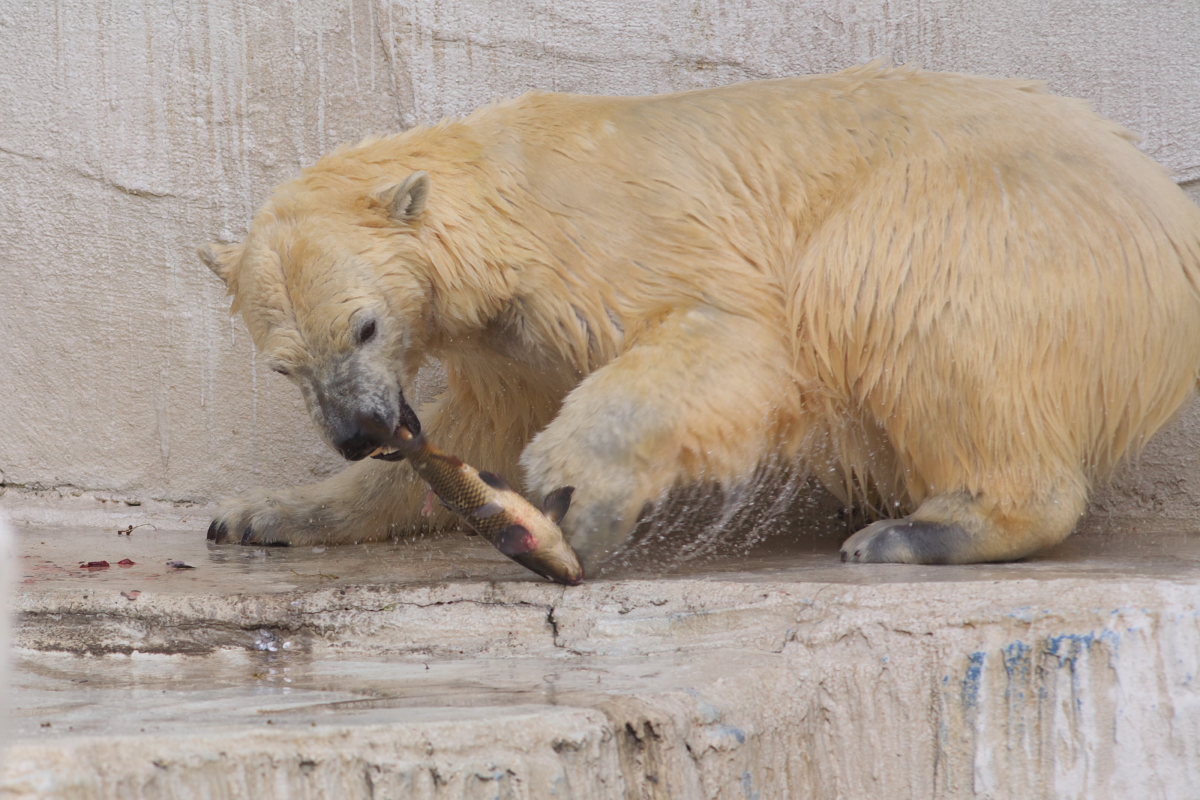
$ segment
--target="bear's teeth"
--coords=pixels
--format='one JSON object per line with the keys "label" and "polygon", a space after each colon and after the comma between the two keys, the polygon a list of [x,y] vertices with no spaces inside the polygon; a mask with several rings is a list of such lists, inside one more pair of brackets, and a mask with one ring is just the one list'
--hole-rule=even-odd
{"label": "bear's teeth", "polygon": [[390,455],[396,453],[399,449],[389,446],[380,446],[370,453],[370,457],[374,457]]}

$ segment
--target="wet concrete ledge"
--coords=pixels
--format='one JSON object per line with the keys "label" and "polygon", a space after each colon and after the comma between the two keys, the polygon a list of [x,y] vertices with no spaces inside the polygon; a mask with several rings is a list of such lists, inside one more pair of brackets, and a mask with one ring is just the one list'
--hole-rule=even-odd
{"label": "wet concrete ledge", "polygon": [[[978,567],[845,566],[837,562],[835,541],[769,546],[662,574],[649,560],[622,576],[565,588],[539,582],[476,541],[463,538],[327,549],[211,547],[196,533],[142,527],[120,536],[116,526],[24,526],[14,720],[16,735],[0,772],[0,797],[475,797],[485,798],[1058,797],[1185,798],[1200,782],[1200,538],[1180,528],[1125,533],[1115,522],[1032,562]],[[109,568],[79,567],[107,559]]]}

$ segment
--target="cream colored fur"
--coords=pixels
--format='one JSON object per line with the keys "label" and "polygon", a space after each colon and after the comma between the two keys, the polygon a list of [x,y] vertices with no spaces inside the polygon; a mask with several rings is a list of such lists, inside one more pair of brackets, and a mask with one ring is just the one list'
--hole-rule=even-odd
{"label": "cream colored fur", "polygon": [[[977,561],[1016,558],[1064,538],[1076,524],[1091,485],[1168,420],[1192,392],[1200,363],[1200,213],[1123,131],[1077,101],[1051,96],[1031,83],[869,66],[841,73],[642,98],[531,94],[453,121],[339,149],[275,192],[243,244],[208,251],[205,258],[226,281],[259,349],[312,393],[338,364],[385,390],[407,386],[426,357],[446,364],[448,393],[420,415],[435,442],[481,467],[518,477],[536,498],[563,483],[578,487],[565,528],[586,561],[593,562],[622,543],[640,510],[673,487],[699,479],[737,483],[768,456],[802,464],[845,500],[923,523],[938,541],[932,556],[896,533],[890,522],[860,533],[846,546],[853,560]],[[419,491],[403,466],[368,460],[319,485],[230,501],[217,518],[237,541],[341,542],[376,539],[419,526]],[[366,356],[353,343],[352,319],[365,306],[385,314],[381,342]],[[418,170],[429,174],[418,204],[396,188]]]}

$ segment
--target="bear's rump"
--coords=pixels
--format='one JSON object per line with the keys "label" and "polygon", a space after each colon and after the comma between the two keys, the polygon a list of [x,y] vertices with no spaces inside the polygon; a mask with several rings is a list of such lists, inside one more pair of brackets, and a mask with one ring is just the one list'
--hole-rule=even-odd
{"label": "bear's rump", "polygon": [[[795,338],[797,385],[818,386],[831,400],[807,405],[843,419],[820,419],[821,441],[834,443],[818,458],[838,462],[888,501],[918,502],[932,484],[988,485],[1082,467],[1089,478],[1105,474],[1128,450],[1137,448],[1176,411],[1193,389],[1200,356],[1200,308],[1194,283],[1200,264],[1196,210],[1157,167],[1120,140],[1112,160],[1065,159],[1051,148],[985,159],[920,160],[878,173],[812,235],[796,263],[789,293],[788,321]],[[1128,182],[1115,180],[1123,171],[1132,173]]]}

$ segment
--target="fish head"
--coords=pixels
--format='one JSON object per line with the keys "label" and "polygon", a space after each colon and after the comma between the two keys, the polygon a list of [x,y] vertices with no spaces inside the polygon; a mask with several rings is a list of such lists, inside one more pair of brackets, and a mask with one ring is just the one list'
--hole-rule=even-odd
{"label": "fish head", "polygon": [[557,524],[566,513],[575,487],[564,486],[547,495],[541,512],[531,507],[528,518],[508,526],[496,539],[495,545],[503,553],[532,571],[550,580],[568,585],[578,585],[584,578],[583,566]]}
{"label": "fish head", "polygon": [[555,525],[553,535],[539,535],[522,526],[516,525],[510,528],[521,528],[521,532],[511,537],[511,542],[498,543],[498,548],[515,561],[530,570],[552,581],[567,585],[579,585],[584,577],[583,566],[575,553]]}

